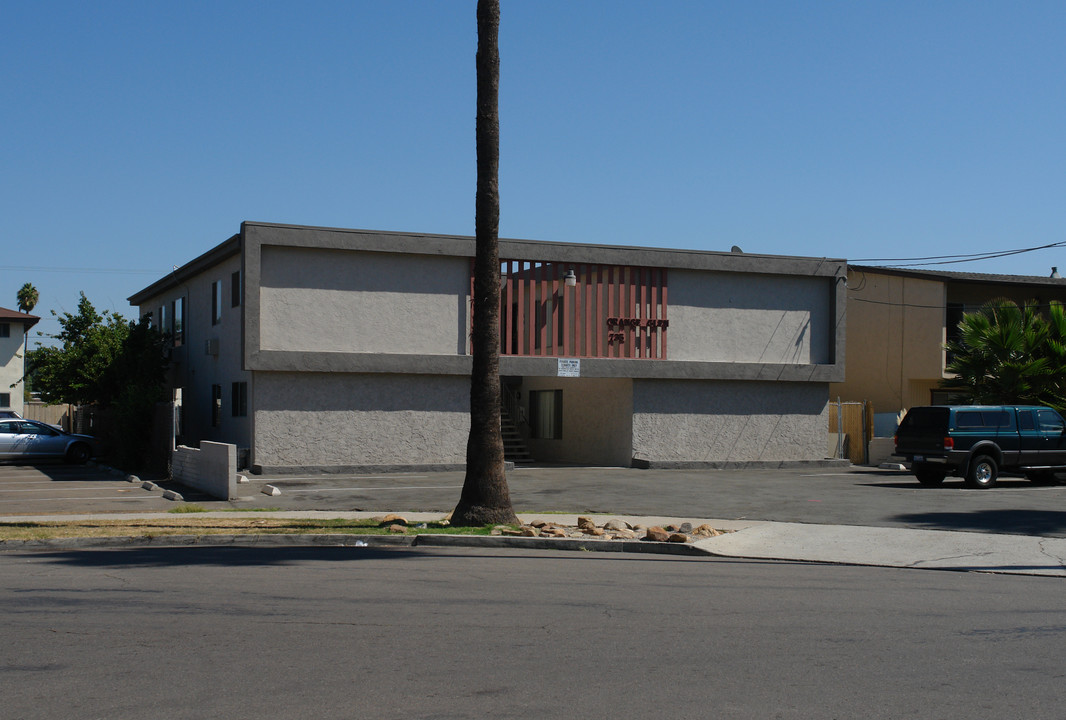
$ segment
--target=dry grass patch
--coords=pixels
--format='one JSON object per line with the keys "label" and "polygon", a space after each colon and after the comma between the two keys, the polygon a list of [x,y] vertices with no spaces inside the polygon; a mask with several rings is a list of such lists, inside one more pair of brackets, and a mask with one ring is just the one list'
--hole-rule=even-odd
{"label": "dry grass patch", "polygon": [[[200,518],[187,515],[147,519],[29,522],[0,522],[0,541],[87,537],[158,537],[172,535],[300,534],[353,534],[357,535],[398,534],[395,530],[382,526],[373,519],[301,519],[237,517],[233,518]],[[406,534],[448,533],[453,534],[490,534],[491,526],[480,528],[455,528],[442,523],[427,523],[406,528]]]}

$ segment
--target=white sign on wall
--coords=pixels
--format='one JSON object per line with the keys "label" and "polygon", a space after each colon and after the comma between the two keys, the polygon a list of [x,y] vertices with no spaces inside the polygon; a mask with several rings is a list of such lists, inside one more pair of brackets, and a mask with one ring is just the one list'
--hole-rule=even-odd
{"label": "white sign on wall", "polygon": [[580,359],[568,358],[560,358],[558,361],[558,377],[580,377]]}

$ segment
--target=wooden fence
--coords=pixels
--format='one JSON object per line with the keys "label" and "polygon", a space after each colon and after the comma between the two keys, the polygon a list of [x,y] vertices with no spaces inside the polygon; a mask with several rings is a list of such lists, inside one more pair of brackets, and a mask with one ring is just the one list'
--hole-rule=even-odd
{"label": "wooden fence", "polygon": [[869,460],[868,447],[870,439],[873,435],[873,421],[874,409],[872,403],[867,401],[855,402],[842,402],[838,399],[835,403],[830,401],[828,431],[832,434],[837,434],[838,439],[835,457],[849,459],[852,464],[866,464]]}

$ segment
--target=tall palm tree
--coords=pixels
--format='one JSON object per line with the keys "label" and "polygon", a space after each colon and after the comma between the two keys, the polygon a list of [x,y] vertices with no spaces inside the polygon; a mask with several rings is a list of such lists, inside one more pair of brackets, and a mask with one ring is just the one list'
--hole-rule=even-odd
{"label": "tall palm tree", "polygon": [[17,293],[18,310],[24,313],[30,313],[36,305],[39,299],[39,294],[36,288],[32,284],[27,282],[20,289]]}
{"label": "tall palm tree", "polygon": [[500,0],[477,0],[478,44],[476,58],[477,92],[476,130],[477,178],[475,205],[475,250],[470,426],[466,458],[466,473],[460,500],[452,515],[452,525],[465,526],[518,522],[511,503],[505,474],[503,441],[500,424],[501,406],[499,370],[499,318],[500,272],[498,234],[500,202],[498,188],[499,154],[499,64],[498,35],[500,15]]}

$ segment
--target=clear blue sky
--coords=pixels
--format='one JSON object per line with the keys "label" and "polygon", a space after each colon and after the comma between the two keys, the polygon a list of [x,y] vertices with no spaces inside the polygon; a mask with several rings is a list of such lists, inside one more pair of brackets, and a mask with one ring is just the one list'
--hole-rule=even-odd
{"label": "clear blue sky", "polygon": [[[989,252],[1063,242],[1066,191],[1066,2],[896,1],[892,2],[503,0],[501,28],[501,236],[559,241],[671,247],[865,259]],[[0,234],[0,305],[14,309],[17,288],[30,281],[40,289],[40,330],[57,331],[49,311],[73,311],[81,289],[98,308],[134,315],[125,298],[237,232],[241,220],[472,235],[475,179],[474,115],[476,26],[474,0],[82,2],[0,0]],[[1056,248],[943,268],[1046,276],[1054,264],[1066,271],[1066,248]]]}

